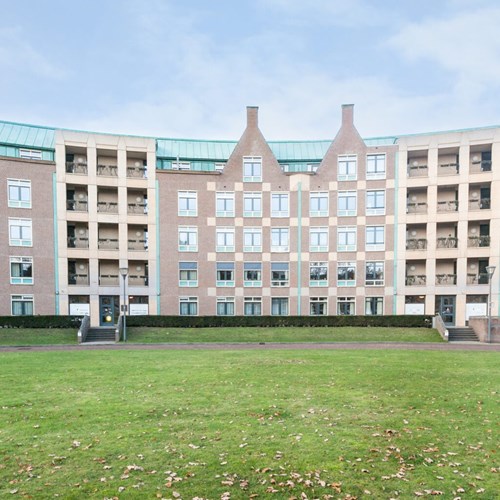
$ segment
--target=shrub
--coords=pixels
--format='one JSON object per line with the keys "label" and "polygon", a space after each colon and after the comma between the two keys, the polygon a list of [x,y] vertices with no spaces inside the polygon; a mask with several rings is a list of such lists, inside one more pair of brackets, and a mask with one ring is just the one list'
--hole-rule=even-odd
{"label": "shrub", "polygon": [[3,328],[73,328],[78,329],[80,325],[82,317],[73,316],[39,315],[33,316],[0,316],[0,327]]}

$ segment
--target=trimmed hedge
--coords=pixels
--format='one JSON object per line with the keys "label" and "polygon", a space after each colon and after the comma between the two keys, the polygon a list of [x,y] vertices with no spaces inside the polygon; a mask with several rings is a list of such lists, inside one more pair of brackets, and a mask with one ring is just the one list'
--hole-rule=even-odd
{"label": "trimmed hedge", "polygon": [[374,327],[409,327],[416,328],[432,326],[432,316],[426,315],[370,316],[155,316],[149,315],[147,316],[127,316],[127,325],[131,327],[161,327],[165,328],[172,327],[200,328],[213,327],[341,327],[345,326]]}
{"label": "trimmed hedge", "polygon": [[82,317],[76,316],[37,315],[33,316],[0,316],[0,328],[73,328],[78,329],[81,323]]}

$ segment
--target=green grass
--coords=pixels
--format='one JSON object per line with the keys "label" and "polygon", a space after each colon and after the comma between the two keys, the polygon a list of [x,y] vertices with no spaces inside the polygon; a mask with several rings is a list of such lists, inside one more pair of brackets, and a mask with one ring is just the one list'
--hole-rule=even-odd
{"label": "green grass", "polygon": [[370,342],[374,341],[393,342],[442,342],[441,338],[436,330],[424,328],[394,328],[372,327],[339,327],[335,328],[323,327],[314,328],[310,327],[251,328],[249,327],[221,328],[146,328],[133,327],[127,329],[127,341],[133,343],[183,343],[206,342],[333,342]]}
{"label": "green grass", "polygon": [[284,499],[305,495],[309,498],[399,498],[430,497],[442,492],[442,498],[498,498],[499,460],[498,412],[500,379],[498,353],[402,351],[195,351],[138,351],[20,352],[0,354],[0,497],[63,498],[201,498],[220,499],[228,491],[232,500],[252,497]]}
{"label": "green grass", "polygon": [[62,329],[48,329],[10,328],[0,328],[0,346],[29,345],[71,344],[77,344],[77,328]]}

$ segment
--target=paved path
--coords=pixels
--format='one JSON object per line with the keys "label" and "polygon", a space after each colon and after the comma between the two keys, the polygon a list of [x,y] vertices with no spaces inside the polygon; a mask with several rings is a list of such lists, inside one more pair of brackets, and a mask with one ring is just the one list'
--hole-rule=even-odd
{"label": "paved path", "polygon": [[437,351],[493,351],[500,352],[500,344],[490,344],[461,342],[445,343],[421,343],[375,342],[354,343],[346,342],[337,342],[333,343],[183,343],[145,344],[121,343],[117,344],[111,343],[91,343],[80,345],[57,345],[35,346],[0,346],[0,352],[51,351],[81,351],[104,350],[341,350],[345,349],[352,350],[414,350]]}

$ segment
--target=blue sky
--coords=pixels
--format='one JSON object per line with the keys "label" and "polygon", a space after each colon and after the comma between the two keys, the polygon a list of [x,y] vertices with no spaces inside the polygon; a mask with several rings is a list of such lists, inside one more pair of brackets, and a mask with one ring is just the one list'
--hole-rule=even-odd
{"label": "blue sky", "polygon": [[0,119],[67,128],[142,135],[237,140],[244,129],[246,105],[259,105],[259,126],[267,139],[332,139],[338,130],[341,103],[355,103],[355,124],[363,137],[454,129],[500,124],[500,3],[493,0],[107,0],[0,0]]}

